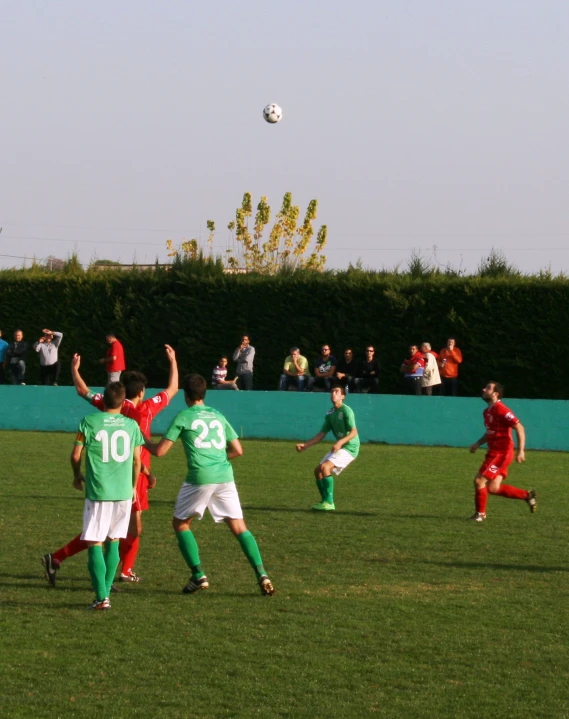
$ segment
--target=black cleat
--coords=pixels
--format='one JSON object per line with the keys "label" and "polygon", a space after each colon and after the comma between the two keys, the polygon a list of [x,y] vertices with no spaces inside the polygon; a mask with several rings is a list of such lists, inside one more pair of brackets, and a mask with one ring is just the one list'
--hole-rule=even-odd
{"label": "black cleat", "polygon": [[196,580],[191,577],[187,585],[183,588],[182,592],[186,594],[192,594],[198,591],[208,589],[209,587],[209,583],[207,578],[205,575]]}
{"label": "black cleat", "polygon": [[535,513],[537,510],[537,495],[536,490],[531,490],[529,491],[529,495],[527,500],[526,501],[529,506],[530,510],[531,513]]}
{"label": "black cleat", "polygon": [[51,552],[42,556],[42,563],[47,581],[54,587],[56,586],[56,573],[59,567],[54,565]]}
{"label": "black cleat", "polygon": [[264,575],[259,578],[259,585],[261,593],[265,596],[271,596],[275,594],[275,590],[270,580],[267,575]]}

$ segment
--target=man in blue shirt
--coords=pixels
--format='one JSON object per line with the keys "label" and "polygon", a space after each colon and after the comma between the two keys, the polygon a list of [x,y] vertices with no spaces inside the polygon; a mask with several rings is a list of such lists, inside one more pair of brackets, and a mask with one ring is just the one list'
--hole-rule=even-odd
{"label": "man in blue shirt", "polygon": [[0,330],[0,384],[6,384],[4,366],[8,344],[2,337],[2,330]]}

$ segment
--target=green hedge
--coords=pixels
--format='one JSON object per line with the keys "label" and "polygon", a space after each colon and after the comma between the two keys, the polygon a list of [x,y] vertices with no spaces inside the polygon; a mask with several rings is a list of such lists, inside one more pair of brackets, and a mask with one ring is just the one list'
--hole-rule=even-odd
{"label": "green hedge", "polygon": [[[167,342],[176,348],[182,372],[197,371],[208,377],[219,355],[232,353],[244,331],[248,333],[256,349],[255,372],[257,389],[275,389],[284,357],[294,343],[310,358],[317,353],[322,342],[328,342],[338,358],[349,344],[360,357],[367,342],[375,344],[382,367],[381,392],[398,393],[403,389],[398,369],[410,343],[429,341],[437,351],[452,334],[465,355],[461,373],[461,394],[476,395],[487,378],[504,382],[508,397],[564,399],[569,396],[569,377],[564,365],[567,344],[565,311],[569,304],[569,281],[562,278],[523,277],[502,279],[435,277],[417,280],[404,275],[385,275],[356,270],[337,274],[293,273],[271,277],[251,275],[225,275],[218,271],[197,274],[181,267],[170,271],[58,273],[0,273],[0,325],[8,342],[15,327],[23,328],[27,341],[35,342],[44,326],[65,333],[60,353],[63,364],[62,383],[70,382],[68,363],[73,352],[81,353],[85,378],[92,384],[101,384],[106,376],[96,360],[105,354],[104,334],[113,328],[125,346],[128,366],[144,370],[152,387],[164,385],[168,366],[161,348]],[[39,361],[32,351],[28,363],[28,383],[37,382]]]}

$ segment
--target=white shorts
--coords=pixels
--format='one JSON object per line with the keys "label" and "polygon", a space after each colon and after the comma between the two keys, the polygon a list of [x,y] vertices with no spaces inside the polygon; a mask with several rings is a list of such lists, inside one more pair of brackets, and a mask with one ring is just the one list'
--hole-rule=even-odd
{"label": "white shorts", "polygon": [[243,515],[237,490],[234,482],[227,483],[196,485],[184,483],[179,492],[174,511],[174,518],[181,520],[185,520],[191,517],[196,517],[201,520],[207,507],[216,524],[227,519],[242,519]]}
{"label": "white shorts", "polygon": [[320,464],[329,461],[333,463],[334,467],[332,470],[332,474],[338,475],[356,458],[346,450],[342,448],[337,452],[330,452],[321,460]]}
{"label": "white shorts", "polygon": [[104,542],[107,538],[116,539],[126,537],[130,519],[132,500],[110,501],[93,501],[85,498],[83,518],[83,531],[80,539],[95,542]]}

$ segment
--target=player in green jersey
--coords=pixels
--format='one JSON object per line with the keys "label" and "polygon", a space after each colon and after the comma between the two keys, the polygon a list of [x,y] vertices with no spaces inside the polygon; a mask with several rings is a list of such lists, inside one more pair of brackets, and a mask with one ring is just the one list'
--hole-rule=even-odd
{"label": "player in green jersey", "polygon": [[328,432],[332,431],[336,439],[331,452],[327,453],[314,470],[317,486],[321,496],[321,501],[311,507],[314,511],[335,511],[334,494],[334,481],[333,474],[339,475],[359,454],[360,443],[353,410],[343,403],[345,398],[345,389],[341,386],[334,386],[331,391],[331,399],[333,406],[326,415],[320,432],[307,442],[296,444],[296,451],[301,452],[323,440]]}
{"label": "player in green jersey", "polygon": [[[119,539],[126,537],[130,518],[134,484],[139,476],[141,468],[141,448],[144,444],[144,438],[137,423],[132,419],[120,414],[125,398],[125,388],[119,381],[108,385],[104,393],[104,411],[89,415],[81,420],[71,459],[74,478],[73,485],[78,490],[85,488],[85,501],[82,538],[88,545],[88,566],[96,597],[90,609],[103,610],[110,608],[109,593],[119,561]],[[81,458],[86,448],[86,477],[81,473]]]}
{"label": "player in green jersey", "polygon": [[187,407],[176,416],[163,438],[156,444],[147,441],[145,446],[153,455],[160,457],[166,454],[173,446],[177,439],[181,438],[186,455],[188,472],[177,499],[174,511],[173,526],[180,550],[191,571],[190,579],[182,591],[189,594],[209,588],[209,581],[202,569],[197,542],[191,530],[192,521],[196,517],[201,520],[207,508],[216,523],[225,522],[239,542],[242,549],[254,570],[262,594],[268,596],[273,595],[275,590],[265,571],[256,540],[245,524],[230,460],[244,454],[237,435],[223,414],[204,404],[207,386],[206,380],[198,374],[189,374],[182,380]]}

